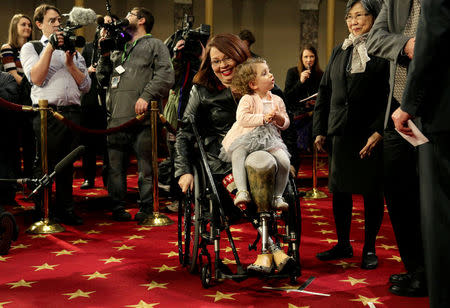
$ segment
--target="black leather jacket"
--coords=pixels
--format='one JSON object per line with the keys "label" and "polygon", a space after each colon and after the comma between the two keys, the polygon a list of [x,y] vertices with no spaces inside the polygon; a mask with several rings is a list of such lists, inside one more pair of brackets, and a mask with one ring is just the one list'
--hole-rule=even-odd
{"label": "black leather jacket", "polygon": [[196,142],[192,127],[188,119],[192,115],[194,115],[199,133],[203,141],[208,158],[209,165],[213,174],[225,174],[231,170],[231,164],[221,161],[218,157],[222,146],[221,142],[228,131],[236,120],[237,99],[235,100],[232,95],[230,89],[219,90],[211,92],[202,86],[194,85],[191,91],[189,101],[185,110],[183,118],[183,124],[176,137],[175,151],[175,178],[184,174],[193,173],[191,165],[194,159],[201,159],[199,153],[194,146]]}

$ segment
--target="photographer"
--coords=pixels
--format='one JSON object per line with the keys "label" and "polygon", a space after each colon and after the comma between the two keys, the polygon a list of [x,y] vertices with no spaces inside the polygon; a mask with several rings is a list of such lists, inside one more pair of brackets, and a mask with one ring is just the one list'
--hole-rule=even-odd
{"label": "photographer", "polygon": [[[61,17],[60,11],[55,7],[47,4],[43,4],[35,9],[34,20],[37,26],[44,33],[39,43],[28,42],[21,49],[21,59],[25,74],[32,84],[31,97],[33,106],[37,107],[40,99],[48,100],[49,107],[56,110],[66,118],[78,124],[80,123],[80,95],[89,91],[91,84],[83,57],[77,52],[68,51],[74,46],[68,46],[63,33],[60,29]],[[48,162],[49,170],[53,170],[55,165],[71,151],[78,144],[78,136],[61,122],[50,116],[48,120]],[[55,214],[55,219],[70,225],[79,225],[83,223],[82,219],[75,214],[73,210],[72,185],[73,166],[69,166],[56,175],[56,202],[57,208],[53,208],[51,213]],[[36,136],[40,136],[40,117],[38,113],[33,120],[33,126]],[[40,159],[35,164],[35,176],[41,176]],[[38,137],[38,146],[37,153],[40,153],[40,138]],[[39,214],[40,207],[36,205],[36,210]]]}
{"label": "photographer", "polygon": [[[161,101],[167,94],[174,82],[174,75],[168,49],[160,40],[153,37],[150,33],[154,23],[154,17],[146,8],[135,7],[125,16],[129,23],[124,30],[131,37],[124,47],[110,53],[108,50],[102,50],[96,73],[99,83],[104,86],[108,86],[107,96],[108,128],[120,126],[125,123],[148,110],[150,101]],[[149,117],[146,117],[144,121],[124,131],[108,136],[107,141],[108,154],[110,161],[108,180],[108,193],[112,200],[113,220],[123,221],[130,220],[131,216],[125,209],[126,183],[126,172],[130,151],[134,151],[138,160],[139,210],[134,219],[140,222],[146,219],[153,211],[152,156],[152,141]],[[111,44],[101,44],[102,48],[106,46]]]}

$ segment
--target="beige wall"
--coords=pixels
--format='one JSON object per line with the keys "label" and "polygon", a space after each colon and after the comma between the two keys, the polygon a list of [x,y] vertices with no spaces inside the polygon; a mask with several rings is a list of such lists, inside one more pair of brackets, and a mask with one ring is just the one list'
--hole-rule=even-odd
{"label": "beige wall", "polygon": [[[256,37],[256,43],[251,47],[254,52],[266,58],[275,76],[277,83],[283,90],[287,69],[296,65],[300,45],[299,18],[299,0],[214,0],[214,33],[232,32],[236,33],[245,28],[250,29]],[[153,35],[163,40],[170,36],[175,30],[173,25],[174,1],[170,0],[110,0],[113,12],[123,17],[129,9],[135,6],[144,6],[151,10],[155,17],[155,23]],[[13,14],[21,12],[32,16],[35,7],[44,1],[38,0],[2,0],[2,9],[0,13],[0,41],[5,42],[7,38],[7,32],[9,21]],[[319,36],[318,49],[321,67],[325,68],[327,62],[326,55],[326,0],[321,0],[319,7]],[[342,42],[347,35],[347,31],[344,21],[344,12],[346,0],[336,0],[335,19],[335,44]],[[205,20],[204,0],[193,0],[195,20],[195,28]],[[98,14],[106,14],[105,1],[101,0],[84,0],[85,6],[91,8]],[[73,0],[50,0],[46,2],[57,6],[64,13],[70,12],[74,2]],[[91,25],[84,28],[86,40],[92,40],[96,26]],[[40,33],[35,31],[35,38],[40,38]]]}

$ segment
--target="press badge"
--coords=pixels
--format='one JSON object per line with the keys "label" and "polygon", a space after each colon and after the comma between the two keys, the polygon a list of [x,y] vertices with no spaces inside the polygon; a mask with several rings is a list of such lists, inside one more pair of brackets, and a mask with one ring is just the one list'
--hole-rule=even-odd
{"label": "press badge", "polygon": [[111,83],[111,88],[117,88],[120,81],[120,76],[114,76],[113,78],[112,76]]}
{"label": "press badge", "polygon": [[116,72],[120,74],[123,74],[121,73],[125,72],[125,70],[122,65],[119,65],[119,66],[115,68]]}

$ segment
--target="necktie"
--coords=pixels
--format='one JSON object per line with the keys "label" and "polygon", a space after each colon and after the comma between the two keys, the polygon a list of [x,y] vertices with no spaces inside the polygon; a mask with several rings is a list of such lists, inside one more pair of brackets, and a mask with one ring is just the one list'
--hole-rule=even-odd
{"label": "necktie", "polygon": [[[397,64],[396,69],[394,83],[393,96],[401,105],[403,93],[406,85],[407,73],[407,67],[403,66]],[[421,9],[419,0],[413,0],[413,4],[412,4],[410,12],[403,34],[409,37],[415,37],[419,18]]]}

